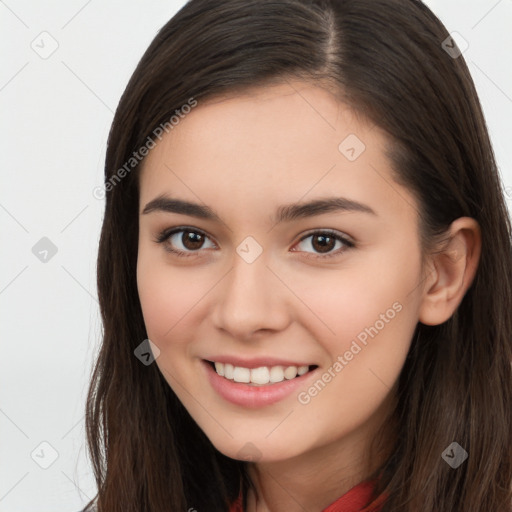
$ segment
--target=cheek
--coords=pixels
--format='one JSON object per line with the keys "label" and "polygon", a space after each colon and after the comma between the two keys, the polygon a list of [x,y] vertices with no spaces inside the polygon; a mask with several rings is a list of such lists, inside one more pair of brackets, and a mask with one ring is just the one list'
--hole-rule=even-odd
{"label": "cheek", "polygon": [[[317,342],[321,344],[328,358],[317,380],[300,391],[297,400],[302,407],[298,410],[308,419],[313,444],[337,440],[341,435],[359,427],[377,412],[390,392],[403,367],[417,322],[416,308],[411,302],[405,300],[408,292],[404,283],[390,288],[390,282],[382,282],[366,288],[355,285],[344,288],[332,287],[315,297],[311,296],[311,307],[320,313],[321,318],[336,334],[331,334],[318,321],[315,330]],[[325,422],[326,417],[331,418],[328,426]]]}
{"label": "cheek", "polygon": [[[326,271],[323,275],[317,272],[291,276],[290,280],[294,283],[294,292],[307,308],[301,318],[303,322],[308,318],[309,329],[314,332],[318,340],[322,340],[331,355],[342,353],[349,348],[352,340],[358,338],[362,343],[376,336],[383,337],[383,332],[397,329],[403,322],[405,316],[414,315],[414,297],[410,293],[417,279],[417,270],[412,265],[392,268],[381,261],[381,265],[367,264],[343,269],[339,271]],[[417,319],[407,319],[405,323],[407,332]]]}
{"label": "cheek", "polygon": [[189,324],[200,307],[202,301],[218,279],[211,275],[211,271],[176,266],[168,263],[165,256],[160,254],[156,251],[146,251],[140,248],[137,268],[137,280],[138,292],[148,337],[158,345],[161,350],[167,349],[177,342],[187,342],[186,335],[194,332]]}
{"label": "cheek", "polygon": [[137,267],[137,280],[138,292],[148,337],[158,344],[160,348],[163,341],[186,312],[185,307],[190,300],[189,296],[194,293],[190,287],[183,286],[178,273],[173,272],[155,255],[158,251],[147,250],[144,246],[140,246]]}
{"label": "cheek", "polygon": [[[357,265],[339,272],[329,272],[322,276],[316,273],[315,279],[302,275],[301,279],[296,279],[298,295],[318,317],[306,312],[301,319],[309,318],[308,327],[327,356],[323,373],[320,377],[321,382],[301,391],[299,403],[310,404],[319,411],[330,410],[335,403],[339,408],[339,422],[349,422],[353,426],[364,417],[368,417],[380,405],[398,377],[405,361],[418,319],[418,297],[410,293],[418,279],[420,269],[413,258],[398,265],[396,253],[390,253],[388,257],[381,252],[379,261]],[[350,421],[345,416],[347,410],[353,411]],[[337,431],[331,432],[335,436]]]}

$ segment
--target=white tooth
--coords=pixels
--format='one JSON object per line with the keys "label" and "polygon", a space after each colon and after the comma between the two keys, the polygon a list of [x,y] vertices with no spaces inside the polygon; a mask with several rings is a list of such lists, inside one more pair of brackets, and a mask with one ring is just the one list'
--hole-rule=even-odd
{"label": "white tooth", "polygon": [[291,367],[287,367],[284,371],[284,377],[289,380],[295,378],[297,375],[297,367],[295,366],[289,366]]}
{"label": "white tooth", "polygon": [[234,369],[233,365],[228,363],[225,363],[224,366],[224,377],[228,379],[233,379]]}
{"label": "white tooth", "polygon": [[307,366],[299,366],[297,372],[299,376],[303,375],[308,372],[309,367]]}
{"label": "white tooth", "polygon": [[248,383],[250,382],[250,376],[251,372],[250,369],[241,367],[234,367],[234,371],[233,378],[235,382]]}
{"label": "white tooth", "polygon": [[260,368],[255,368],[250,371],[250,379],[252,383],[259,384],[265,384],[269,383],[270,379],[270,373],[268,367],[258,367]]}
{"label": "white tooth", "polygon": [[280,382],[284,380],[284,370],[283,366],[274,366],[270,368],[269,375],[269,381],[275,383]]}
{"label": "white tooth", "polygon": [[215,362],[215,367],[216,371],[220,376],[224,376],[224,365],[223,363]]}

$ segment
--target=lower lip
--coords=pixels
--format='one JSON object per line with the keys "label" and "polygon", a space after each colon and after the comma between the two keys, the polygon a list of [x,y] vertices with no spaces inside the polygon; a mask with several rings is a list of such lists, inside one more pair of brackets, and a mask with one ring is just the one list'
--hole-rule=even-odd
{"label": "lower lip", "polygon": [[237,405],[249,408],[256,408],[277,403],[299,389],[305,382],[317,369],[310,371],[303,375],[290,380],[285,380],[279,383],[256,386],[235,382],[218,375],[214,368],[205,361],[201,361],[205,368],[210,384],[221,397],[230,402]]}

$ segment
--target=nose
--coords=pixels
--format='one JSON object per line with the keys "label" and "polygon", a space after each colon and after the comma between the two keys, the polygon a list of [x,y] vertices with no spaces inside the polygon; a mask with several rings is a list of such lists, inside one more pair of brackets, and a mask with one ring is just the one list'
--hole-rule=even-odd
{"label": "nose", "polygon": [[288,296],[286,288],[267,265],[267,261],[262,255],[250,264],[239,256],[235,255],[232,268],[218,286],[218,292],[213,317],[214,324],[219,329],[227,332],[234,338],[241,340],[249,340],[258,335],[285,329],[290,321],[290,312],[291,302]]}

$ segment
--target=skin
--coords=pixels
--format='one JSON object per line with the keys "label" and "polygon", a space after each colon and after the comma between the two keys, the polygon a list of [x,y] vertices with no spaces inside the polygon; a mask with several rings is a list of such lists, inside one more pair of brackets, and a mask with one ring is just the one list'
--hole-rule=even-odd
{"label": "skin", "polygon": [[[200,102],[146,157],[140,177],[140,223],[137,277],[140,300],[149,338],[161,351],[155,363],[189,412],[217,449],[229,457],[240,459],[252,449],[251,475],[257,492],[250,493],[249,511],[320,511],[367,477],[393,446],[393,438],[386,436],[380,452],[370,453],[370,442],[393,407],[397,382],[418,321],[435,326],[452,316],[473,279],[480,253],[480,234],[477,222],[469,218],[456,219],[449,231],[450,241],[423,262],[419,238],[419,207],[412,193],[393,181],[390,163],[384,153],[388,138],[380,129],[361,118],[321,85],[297,81],[247,91],[241,94]],[[271,356],[317,364],[322,375],[349,349],[354,339],[397,302],[403,307],[307,404],[300,403],[296,393],[273,405],[253,410],[229,403],[217,394],[206,379],[200,361],[219,354],[240,354],[246,357]],[[371,207],[377,215],[356,211],[334,211],[275,225],[270,218],[279,205],[333,196],[346,197]],[[176,198],[204,204],[216,211],[222,222],[162,211],[143,213],[145,204],[164,193]],[[198,229],[208,235],[195,251],[183,245],[182,232],[166,244],[194,255],[183,259],[169,252],[154,240],[163,229],[183,226]],[[336,256],[325,258],[313,236],[301,241],[305,233],[330,229],[356,243],[352,249],[334,241],[327,251]],[[337,147],[349,134],[355,134],[367,148],[352,162]],[[250,235],[264,251],[253,263],[247,263],[235,250]],[[307,392],[319,374],[305,381],[301,391]]]}

